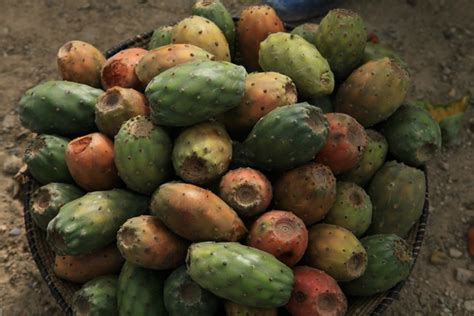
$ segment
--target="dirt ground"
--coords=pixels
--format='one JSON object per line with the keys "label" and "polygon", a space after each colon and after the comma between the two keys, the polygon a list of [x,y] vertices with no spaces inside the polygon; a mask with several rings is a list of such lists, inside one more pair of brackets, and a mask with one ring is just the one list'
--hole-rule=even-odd
{"label": "dirt ground", "polygon": [[[156,1],[138,0],[101,1],[97,0],[0,0],[0,55],[0,165],[3,171],[0,176],[0,315],[28,315],[50,315],[61,314],[40,275],[29,253],[24,232],[21,203],[13,198],[18,188],[10,177],[19,169],[25,144],[29,138],[28,133],[20,127],[15,111],[18,100],[26,89],[44,80],[57,78],[55,55],[58,48],[68,40],[78,39],[93,43],[104,50],[124,39],[163,24],[171,23],[187,15],[191,0]],[[430,193],[431,203],[429,223],[421,254],[407,286],[403,290],[399,301],[394,303],[386,314],[391,315],[474,315],[474,261],[467,256],[465,236],[468,225],[474,222],[474,162],[473,155],[474,111],[471,104],[459,144],[444,150],[437,159],[429,164]],[[470,0],[405,0],[359,1],[344,1],[343,6],[358,11],[365,19],[369,29],[379,35],[381,41],[394,47],[405,59],[412,68],[413,86],[410,99],[426,98],[438,102],[448,101],[466,94],[474,95],[474,1]],[[257,1],[223,0],[235,14],[243,5]]]}

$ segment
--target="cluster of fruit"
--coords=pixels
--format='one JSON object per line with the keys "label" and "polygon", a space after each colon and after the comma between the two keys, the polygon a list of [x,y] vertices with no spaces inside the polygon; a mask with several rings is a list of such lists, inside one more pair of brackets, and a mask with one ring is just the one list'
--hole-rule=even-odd
{"label": "cluster of fruit", "polygon": [[420,169],[441,147],[440,127],[427,111],[404,103],[409,83],[406,65],[392,51],[367,42],[367,33],[360,15],[345,9],[331,10],[319,24],[303,24],[289,33],[271,6],[261,5],[244,9],[236,26],[226,8],[217,0],[199,0],[193,7],[193,16],[155,31],[148,48],[128,48],[107,59],[92,45],[78,41],[67,42],[58,52],[58,66],[64,81],[48,81],[28,90],[19,103],[21,124],[38,134],[24,156],[30,173],[42,186],[33,194],[29,211],[37,226],[46,231],[47,239],[56,256],[54,270],[58,277],[85,285],[75,294],[73,310],[80,315],[120,314],[125,315],[215,315],[224,301],[227,315],[275,315],[282,305],[293,315],[343,315],[347,309],[346,296],[369,296],[387,290],[408,276],[413,260],[405,238],[422,213],[425,196],[425,173]]}

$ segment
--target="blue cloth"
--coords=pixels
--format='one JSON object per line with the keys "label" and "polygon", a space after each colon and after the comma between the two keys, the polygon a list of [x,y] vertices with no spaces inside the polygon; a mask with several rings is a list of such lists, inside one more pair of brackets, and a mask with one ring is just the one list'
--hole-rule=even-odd
{"label": "blue cloth", "polygon": [[325,14],[328,10],[335,7],[341,1],[337,0],[263,0],[262,2],[271,6],[275,9],[280,17],[285,21],[296,21],[306,19],[317,15],[321,15]]}

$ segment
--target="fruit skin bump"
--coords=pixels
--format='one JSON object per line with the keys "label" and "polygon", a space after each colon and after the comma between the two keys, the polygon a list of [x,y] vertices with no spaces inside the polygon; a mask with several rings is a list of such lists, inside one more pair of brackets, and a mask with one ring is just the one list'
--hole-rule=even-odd
{"label": "fruit skin bump", "polygon": [[291,32],[291,34],[298,35],[305,39],[307,41],[315,46],[316,46],[316,33],[318,29],[319,25],[320,24],[312,23],[304,23],[294,28]]}
{"label": "fruit skin bump", "polygon": [[113,316],[118,314],[117,305],[117,294],[118,278],[115,276],[102,276],[88,282],[82,286],[80,290],[75,293],[73,297],[72,308],[74,315],[105,316]]}
{"label": "fruit skin bump", "polygon": [[173,28],[173,26],[162,26],[160,27],[159,27],[153,31],[152,36],[148,45],[148,49],[150,50],[158,48],[172,43],[171,34],[171,32]]}
{"label": "fruit skin bump", "polygon": [[101,71],[101,82],[104,89],[108,89],[117,86],[125,88],[132,88],[140,90],[142,86],[135,72],[135,67],[140,60],[147,52],[147,50],[142,48],[129,48],[121,51],[109,58],[105,63]]}
{"label": "fruit skin bump", "polygon": [[231,301],[225,301],[224,305],[226,316],[278,316],[278,308],[259,308],[251,307],[235,303]]}

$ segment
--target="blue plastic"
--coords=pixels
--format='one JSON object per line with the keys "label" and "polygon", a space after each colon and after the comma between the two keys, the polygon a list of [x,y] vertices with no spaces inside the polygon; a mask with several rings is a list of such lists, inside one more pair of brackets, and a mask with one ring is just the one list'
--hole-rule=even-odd
{"label": "blue plastic", "polygon": [[280,17],[285,21],[297,21],[307,19],[316,16],[320,15],[324,15],[327,11],[337,6],[340,2],[340,0],[263,0],[262,2],[271,6],[275,9]]}

